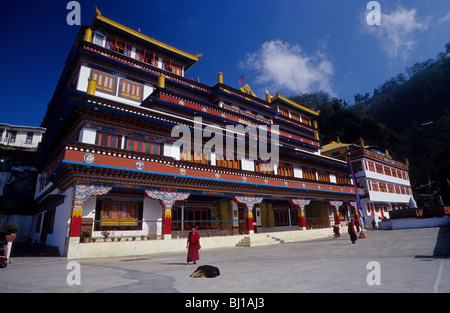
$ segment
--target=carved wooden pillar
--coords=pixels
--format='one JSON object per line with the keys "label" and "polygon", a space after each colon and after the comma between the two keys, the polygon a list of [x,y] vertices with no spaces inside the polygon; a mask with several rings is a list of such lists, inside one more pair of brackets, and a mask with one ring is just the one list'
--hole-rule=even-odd
{"label": "carved wooden pillar", "polygon": [[309,204],[310,202],[310,200],[297,199],[290,199],[289,202],[297,208],[298,215],[299,227],[304,230],[306,229],[306,223],[304,211],[305,206]]}
{"label": "carved wooden pillar", "polygon": [[339,207],[344,203],[341,201],[329,201],[329,205],[333,206],[336,212],[336,215],[335,224],[340,225],[340,218]]}
{"label": "carved wooden pillar", "polygon": [[112,187],[100,185],[100,186],[96,185],[76,184],[75,187],[75,192],[72,213],[71,220],[69,238],[80,238],[81,222],[83,207],[84,202],[92,195],[102,195],[108,193]]}
{"label": "carved wooden pillar", "polygon": [[249,234],[253,234],[254,233],[253,222],[253,215],[252,211],[255,204],[258,204],[262,202],[263,198],[261,197],[254,197],[240,196],[236,196],[232,198],[237,202],[242,203],[246,205],[248,209],[248,226]]}
{"label": "carved wooden pillar", "polygon": [[151,198],[160,200],[164,207],[163,210],[164,221],[163,226],[164,230],[163,231],[163,239],[171,239],[171,210],[174,203],[178,200],[184,200],[188,198],[190,194],[181,192],[164,191],[158,190],[145,190],[147,196]]}

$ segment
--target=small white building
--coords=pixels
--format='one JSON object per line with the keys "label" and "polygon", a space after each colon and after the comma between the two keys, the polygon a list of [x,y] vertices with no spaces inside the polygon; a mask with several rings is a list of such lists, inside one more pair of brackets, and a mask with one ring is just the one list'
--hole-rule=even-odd
{"label": "small white building", "polygon": [[3,145],[21,148],[24,149],[36,149],[38,145],[41,141],[46,129],[41,127],[28,126],[14,125],[4,123],[0,123],[0,145]]}
{"label": "small white building", "polygon": [[365,188],[365,196],[361,198],[362,211],[363,211],[367,225],[371,225],[373,219],[377,223],[385,218],[390,218],[389,212],[397,210],[405,209],[410,207],[410,201],[413,197],[409,176],[409,165],[407,160],[403,163],[392,159],[388,151],[382,152],[380,148],[372,146],[365,146],[361,138],[360,145],[337,142],[333,142],[322,147],[321,154],[343,160],[346,160],[347,153],[349,153],[353,172],[359,184]]}

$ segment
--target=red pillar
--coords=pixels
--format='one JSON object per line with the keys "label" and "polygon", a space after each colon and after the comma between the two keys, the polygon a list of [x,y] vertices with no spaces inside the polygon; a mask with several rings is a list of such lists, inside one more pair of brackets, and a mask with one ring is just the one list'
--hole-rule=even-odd
{"label": "red pillar", "polygon": [[253,207],[248,207],[248,229],[250,234],[252,234],[254,232],[253,223],[253,215],[252,211]]}
{"label": "red pillar", "polygon": [[70,228],[70,232],[69,237],[80,237],[81,229],[81,220],[82,210],[82,206],[75,205],[73,209],[72,214]]}
{"label": "red pillar", "polygon": [[304,213],[304,209],[302,207],[298,207],[300,208],[297,208],[298,214],[299,227],[303,229],[304,228],[306,228],[306,222]]}
{"label": "red pillar", "polygon": [[170,239],[171,237],[171,212],[172,206],[165,206],[164,211],[164,239]]}
{"label": "red pillar", "polygon": [[304,207],[310,203],[310,200],[296,199],[289,199],[289,201],[292,205],[296,207],[298,212],[299,228],[304,229],[306,229],[306,222],[304,212]]}

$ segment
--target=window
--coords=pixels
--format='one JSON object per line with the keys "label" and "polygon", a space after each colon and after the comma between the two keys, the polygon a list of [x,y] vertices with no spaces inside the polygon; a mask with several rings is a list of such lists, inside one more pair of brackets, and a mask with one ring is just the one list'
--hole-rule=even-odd
{"label": "window", "polygon": [[306,179],[312,180],[316,180],[316,178],[315,171],[311,169],[303,169],[303,178]]}
{"label": "window", "polygon": [[393,177],[397,177],[397,172],[394,168],[393,170],[392,168],[391,173]]}
{"label": "window", "polygon": [[124,226],[132,226],[137,225],[138,206],[138,202],[129,202],[107,201],[103,201],[102,205],[101,214],[101,220],[100,225],[103,226],[113,225]]}
{"label": "window", "polygon": [[318,174],[318,180],[322,182],[330,182],[330,178],[329,174],[325,172],[319,171]]}
{"label": "window", "polygon": [[145,62],[154,66],[157,66],[158,61],[158,57],[154,53],[147,51],[145,51],[145,55],[144,62]]}
{"label": "window", "polygon": [[311,126],[311,120],[308,118],[302,115],[301,118],[302,116],[302,122],[307,125],[310,126]]}
{"label": "window", "polygon": [[94,33],[93,43],[100,46],[103,46],[103,43],[105,36],[101,34],[96,32],[97,33]]}
{"label": "window", "polygon": [[350,185],[351,183],[351,181],[349,177],[337,176],[336,175],[337,184],[342,185]]}
{"label": "window", "polygon": [[291,118],[295,120],[300,122],[300,115],[296,113],[292,112],[291,113]]}
{"label": "window", "polygon": [[92,70],[92,76],[96,81],[96,89],[104,91],[111,93],[115,93],[115,76],[96,70]]}
{"label": "window", "polygon": [[16,141],[17,131],[11,131],[10,136],[9,142],[15,143]]}
{"label": "window", "polygon": [[373,191],[379,191],[378,183],[376,182],[370,182],[372,183],[372,187]]}
{"label": "window", "polygon": [[293,169],[291,167],[283,166],[279,166],[278,169],[278,175],[293,177]]}
{"label": "window", "polygon": [[279,110],[278,110],[281,114],[282,115],[288,117],[289,117],[289,111],[283,108],[279,108]]}
{"label": "window", "polygon": [[232,159],[227,159],[227,158],[220,155],[218,155],[216,161],[216,165],[218,166],[230,168],[239,169],[241,168],[241,162],[240,160]]}
{"label": "window", "polygon": [[159,144],[154,143],[133,138],[127,138],[126,145],[126,149],[132,151],[141,152],[151,154],[158,154],[158,156],[161,152],[161,145]]}
{"label": "window", "polygon": [[383,168],[380,164],[376,164],[376,172],[380,174],[384,174]]}
{"label": "window", "polygon": [[368,162],[369,170],[370,171],[375,172],[375,167],[373,162]]}
{"label": "window", "polygon": [[32,142],[33,136],[33,132],[27,132],[26,142],[27,144],[31,144]]}
{"label": "window", "polygon": [[121,81],[121,85],[119,93],[120,95],[121,96],[129,98],[136,100],[141,100],[141,93],[142,89],[141,84],[122,79]]}
{"label": "window", "polygon": [[379,183],[379,187],[381,192],[387,192],[387,188],[385,183]]}
{"label": "window", "polygon": [[390,184],[388,184],[388,187],[389,193],[395,193],[394,188],[394,186]]}
{"label": "window", "polygon": [[145,59],[145,50],[137,48],[136,50],[135,59],[139,60],[140,61],[144,61]]}
{"label": "window", "polygon": [[265,163],[255,162],[255,170],[258,172],[266,173],[271,174],[275,173],[274,172],[274,168],[272,163]]}
{"label": "window", "polygon": [[192,161],[192,155],[191,150],[183,149],[181,155],[181,159],[184,161]]}
{"label": "window", "polygon": [[119,140],[119,136],[105,133],[98,133],[97,135],[97,139],[96,144],[101,146],[113,148],[118,148]]}

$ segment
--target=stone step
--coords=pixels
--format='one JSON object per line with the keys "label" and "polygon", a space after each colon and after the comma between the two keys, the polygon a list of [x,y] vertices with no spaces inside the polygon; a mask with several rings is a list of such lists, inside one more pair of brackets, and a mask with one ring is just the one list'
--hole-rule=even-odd
{"label": "stone step", "polygon": [[259,246],[268,245],[279,244],[282,242],[281,241],[268,235],[252,235],[244,237],[240,242],[239,242],[235,245],[238,246],[246,247],[255,246]]}
{"label": "stone step", "polygon": [[333,238],[333,233],[331,228],[324,228],[326,229],[306,230],[284,231],[279,232],[263,233],[255,234],[244,237],[241,241],[236,244],[236,246],[241,246],[245,247],[267,245],[294,242],[298,242],[308,240],[313,240],[323,238]]}

